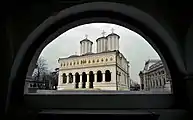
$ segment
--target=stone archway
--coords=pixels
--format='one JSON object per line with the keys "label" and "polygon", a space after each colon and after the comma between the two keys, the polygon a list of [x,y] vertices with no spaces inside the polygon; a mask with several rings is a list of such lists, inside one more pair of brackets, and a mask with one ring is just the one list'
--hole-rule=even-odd
{"label": "stone archway", "polygon": [[[27,75],[31,75],[34,68],[34,64],[37,60],[41,52],[45,46],[62,33],[74,27],[91,22],[91,18],[93,22],[108,22],[120,25],[131,29],[143,36],[152,46],[158,53],[161,57],[167,67],[170,68],[171,76],[177,81],[173,86],[177,89],[176,93],[182,94],[182,90],[178,89],[181,81],[179,80],[178,76],[182,77],[182,74],[185,74],[186,72],[185,68],[180,49],[178,49],[178,45],[177,43],[164,28],[164,27],[148,14],[134,7],[118,3],[100,2],[94,2],[92,3],[87,3],[79,5],[74,6],[66,9],[60,12],[56,16],[51,16],[36,28],[28,37],[21,46],[18,51],[14,60],[11,70],[9,81],[10,86],[9,87],[9,93],[13,95],[13,96],[17,96],[18,99],[22,99],[24,93],[17,93],[17,88],[23,88],[24,78],[26,75],[27,68],[29,72],[28,71]],[[182,73],[179,75],[175,73]],[[62,29],[61,26],[65,26]]]}

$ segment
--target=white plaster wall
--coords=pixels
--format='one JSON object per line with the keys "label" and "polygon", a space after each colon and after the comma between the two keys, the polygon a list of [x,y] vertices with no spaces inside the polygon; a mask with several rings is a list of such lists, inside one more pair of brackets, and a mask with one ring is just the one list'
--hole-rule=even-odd
{"label": "white plaster wall", "polygon": [[[67,76],[70,73],[72,73],[74,76],[77,71],[79,74],[83,74],[81,73],[84,72],[87,74],[91,71],[93,71],[95,75],[99,69],[102,73],[105,73],[106,70],[109,70],[111,73],[111,82],[107,82],[97,83],[93,85],[97,85],[93,87],[98,88],[112,90],[116,89],[116,69],[115,65],[116,63],[115,54],[117,53],[113,52],[108,52],[106,53],[100,53],[94,54],[78,57],[62,59],[59,60],[60,67],[59,70],[59,83],[58,90],[67,89],[73,89],[75,86],[76,85],[72,83],[67,84],[63,84],[62,78],[62,74],[65,73],[66,73]],[[84,64],[80,64],[81,62],[81,60],[86,60],[87,62],[87,63]],[[91,63],[88,63],[88,60],[89,61],[91,61]],[[77,63],[74,65],[74,62]],[[78,61],[80,63],[78,64],[77,64]],[[95,61],[93,64],[93,60]],[[103,59],[103,61],[100,60]],[[99,60],[99,62],[96,61]],[[72,63],[72,65],[69,64]],[[103,79],[104,81],[106,80],[104,79]],[[68,62],[68,67],[67,65]],[[107,62],[106,60],[107,58]],[[61,65],[62,63],[62,67]],[[65,67],[64,65],[65,63]],[[68,81],[66,82],[68,83]]]}

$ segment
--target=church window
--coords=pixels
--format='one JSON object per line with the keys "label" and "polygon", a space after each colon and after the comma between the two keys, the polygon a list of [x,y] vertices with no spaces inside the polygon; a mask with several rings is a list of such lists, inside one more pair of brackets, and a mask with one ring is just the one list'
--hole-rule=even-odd
{"label": "church window", "polygon": [[69,73],[69,83],[72,83],[73,81],[73,77],[72,73]]}
{"label": "church window", "polygon": [[61,66],[62,68],[62,63]]}
{"label": "church window", "polygon": [[71,65],[72,65],[71,61],[70,64]]}
{"label": "church window", "polygon": [[77,61],[77,64],[79,64],[79,61]]}
{"label": "church window", "polygon": [[65,73],[64,72],[62,76],[63,78],[63,83],[66,83],[67,81],[67,77]]}
{"label": "church window", "polygon": [[102,57],[101,62],[103,62],[103,58]]}
{"label": "church window", "polygon": [[105,80],[106,82],[110,82],[111,80],[111,74],[109,70],[106,70],[105,73]]}
{"label": "church window", "polygon": [[108,58],[106,58],[106,61],[108,61]]}
{"label": "church window", "polygon": [[64,65],[65,67],[65,62]]}
{"label": "church window", "polygon": [[74,61],[74,66],[76,64]]}
{"label": "church window", "polygon": [[110,58],[111,62],[113,59],[114,58]]}
{"label": "church window", "polygon": [[89,59],[88,63],[92,62],[90,61]]}
{"label": "church window", "polygon": [[95,60],[93,60],[93,63],[95,63]]}
{"label": "church window", "polygon": [[97,71],[97,82],[102,82],[102,72],[101,71]]}
{"label": "church window", "polygon": [[99,59],[97,59],[97,62],[99,62]]}

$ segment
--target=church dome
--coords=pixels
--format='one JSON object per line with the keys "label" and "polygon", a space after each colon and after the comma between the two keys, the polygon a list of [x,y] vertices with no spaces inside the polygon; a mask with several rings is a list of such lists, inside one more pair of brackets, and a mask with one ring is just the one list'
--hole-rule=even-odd
{"label": "church dome", "polygon": [[112,36],[117,36],[119,40],[120,36],[119,35],[115,33],[110,33],[112,34],[107,35],[107,37]]}
{"label": "church dome", "polygon": [[86,38],[80,41],[81,44],[83,41],[90,42],[92,44],[94,43],[90,40]]}

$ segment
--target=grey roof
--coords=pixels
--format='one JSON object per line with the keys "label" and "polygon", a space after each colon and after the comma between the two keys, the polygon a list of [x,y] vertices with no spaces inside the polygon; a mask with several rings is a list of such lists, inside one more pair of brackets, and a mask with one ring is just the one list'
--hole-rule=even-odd
{"label": "grey roof", "polygon": [[72,55],[67,58],[77,57],[80,55]]}
{"label": "grey roof", "polygon": [[107,37],[110,36],[118,36],[119,39],[121,37],[119,35],[115,33],[110,33],[112,34],[107,35]]}
{"label": "grey roof", "polygon": [[102,38],[108,39],[106,38],[108,37],[103,37],[105,36],[101,37],[100,37],[95,40],[97,41]]}
{"label": "grey roof", "polygon": [[90,40],[86,38],[86,39],[81,40],[80,43],[83,43],[81,42],[86,41],[91,42],[92,45],[94,43]]}

